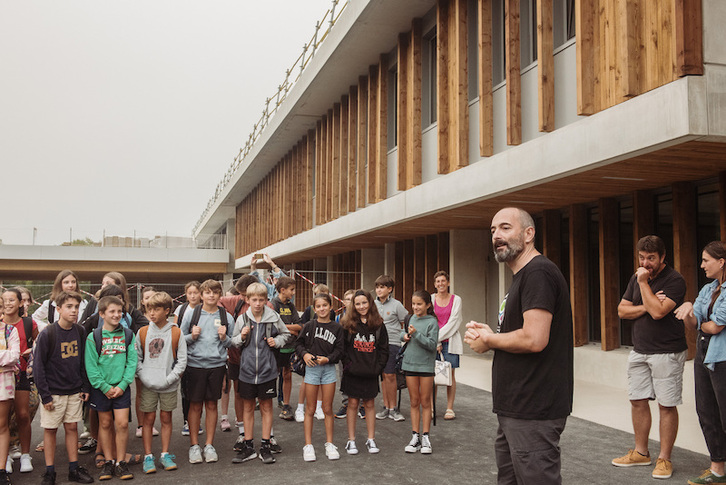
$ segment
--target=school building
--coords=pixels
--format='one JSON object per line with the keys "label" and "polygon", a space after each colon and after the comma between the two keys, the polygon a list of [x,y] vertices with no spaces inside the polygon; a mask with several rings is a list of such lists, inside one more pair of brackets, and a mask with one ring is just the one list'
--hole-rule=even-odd
{"label": "school building", "polygon": [[667,260],[688,280],[688,299],[694,299],[705,278],[699,269],[701,248],[712,239],[726,239],[726,30],[726,2],[713,0],[352,0],[336,5],[334,23],[256,141],[221,184],[195,230],[195,237],[224,233],[234,241],[235,269],[244,271],[254,253],[267,252],[285,269],[327,272],[333,292],[339,295],[352,286],[370,288],[377,275],[388,272],[397,280],[395,296],[406,304],[415,289],[433,289],[433,274],[442,268],[451,274],[452,291],[463,298],[464,318],[493,323],[512,274],[492,258],[489,225],[495,211],[511,204],[530,211],[536,219],[537,248],[561,268],[571,287],[578,378],[616,387],[624,381],[624,348],[631,344],[630,326],[617,317],[617,305],[637,262],[633,246],[640,236],[655,233],[667,242]]}

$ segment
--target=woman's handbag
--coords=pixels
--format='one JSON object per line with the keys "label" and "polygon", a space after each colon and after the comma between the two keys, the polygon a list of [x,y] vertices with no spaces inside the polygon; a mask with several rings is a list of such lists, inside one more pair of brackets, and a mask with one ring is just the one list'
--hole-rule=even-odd
{"label": "woman's handbag", "polygon": [[435,369],[434,384],[437,386],[451,386],[453,382],[452,379],[452,371],[451,362],[445,361],[441,352],[438,352],[439,359],[435,360]]}

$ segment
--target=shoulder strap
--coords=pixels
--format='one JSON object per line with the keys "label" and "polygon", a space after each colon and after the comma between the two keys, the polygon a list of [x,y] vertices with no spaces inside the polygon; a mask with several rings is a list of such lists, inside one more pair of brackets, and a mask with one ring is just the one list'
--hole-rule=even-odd
{"label": "shoulder strap", "polygon": [[219,309],[221,323],[225,326],[227,333],[229,333],[229,323],[227,317],[227,312],[225,308],[221,306],[218,306],[218,311]]}
{"label": "shoulder strap", "polygon": [[181,329],[177,326],[172,326],[171,330],[172,336],[172,349],[175,362],[176,361],[179,342],[181,335]]}
{"label": "shoulder strap", "polygon": [[408,331],[409,325],[411,317],[411,314],[407,314],[404,320],[404,329],[407,334]]}
{"label": "shoulder strap", "polygon": [[126,349],[127,353],[130,346],[133,339],[134,334],[132,330],[130,328],[122,327],[124,328],[124,332],[126,345]]}
{"label": "shoulder strap", "polygon": [[243,299],[239,299],[235,307],[234,311],[233,316],[235,320],[237,319],[243,306],[244,306],[244,301]]}
{"label": "shoulder strap", "polygon": [[100,326],[93,330],[93,334],[94,342],[96,346],[97,353],[100,357],[102,345],[102,326],[101,328]]}
{"label": "shoulder strap", "polygon": [[88,302],[79,321],[80,324],[92,316],[96,311],[97,305],[97,301],[95,298],[91,298]]}
{"label": "shoulder strap", "polygon": [[34,340],[33,335],[33,321],[32,317],[22,317],[23,324],[25,335],[27,346],[27,348],[32,348]]}
{"label": "shoulder strap", "polygon": [[[43,357],[43,361],[46,362],[49,360],[51,354],[55,348],[56,340],[57,324],[52,323],[47,326],[45,331],[49,332],[48,333],[48,352]],[[82,341],[78,346],[85,346],[85,343]]]}
{"label": "shoulder strap", "polygon": [[181,325],[184,314],[188,308],[189,304],[190,303],[186,302],[185,303],[181,305],[177,321],[179,326]]}
{"label": "shoulder strap", "polygon": [[190,334],[193,327],[198,325],[201,315],[202,305],[200,304],[193,309],[192,317],[190,323],[189,330]]}
{"label": "shoulder strap", "polygon": [[55,308],[52,301],[48,300],[48,305],[47,320],[49,324],[52,323],[56,323],[54,322],[55,312]]}
{"label": "shoulder strap", "polygon": [[141,354],[142,358],[143,358],[145,350],[145,343],[146,337],[148,330],[148,325],[139,329],[138,336],[140,343],[141,350]]}

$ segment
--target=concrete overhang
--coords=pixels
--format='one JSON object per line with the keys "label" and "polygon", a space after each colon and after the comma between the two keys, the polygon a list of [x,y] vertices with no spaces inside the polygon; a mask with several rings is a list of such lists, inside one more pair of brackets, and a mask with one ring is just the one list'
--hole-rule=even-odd
{"label": "concrete overhang", "polygon": [[359,76],[368,75],[368,65],[378,64],[381,53],[391,51],[397,44],[398,33],[411,31],[411,18],[422,17],[435,6],[434,0],[351,0],[307,67],[282,103],[266,128],[194,234],[198,241],[203,243],[204,237],[215,233],[229,218],[234,217],[236,207],[264,177],[317,122],[340,97],[349,91],[350,86],[357,85]]}
{"label": "concrete overhang", "polygon": [[227,273],[229,269],[229,252],[225,250],[175,248],[132,248],[76,246],[30,246],[0,245],[0,278],[19,280],[53,280],[58,272],[67,268],[72,269],[83,280],[99,281],[104,274],[110,271],[120,271],[129,281],[146,282],[184,282],[195,279],[204,279]]}

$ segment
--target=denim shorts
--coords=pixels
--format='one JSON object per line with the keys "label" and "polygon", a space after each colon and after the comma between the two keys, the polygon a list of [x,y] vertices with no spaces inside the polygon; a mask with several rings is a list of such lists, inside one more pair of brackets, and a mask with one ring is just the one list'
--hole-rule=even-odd
{"label": "denim shorts", "polygon": [[460,356],[457,354],[452,354],[448,352],[449,343],[448,340],[441,342],[442,348],[442,355],[445,361],[450,362],[453,368],[459,368],[460,364]]}
{"label": "denim shorts", "polygon": [[307,384],[316,385],[323,385],[337,382],[337,372],[334,364],[325,364],[312,367],[306,367],[305,370],[304,382]]}

